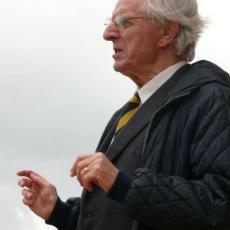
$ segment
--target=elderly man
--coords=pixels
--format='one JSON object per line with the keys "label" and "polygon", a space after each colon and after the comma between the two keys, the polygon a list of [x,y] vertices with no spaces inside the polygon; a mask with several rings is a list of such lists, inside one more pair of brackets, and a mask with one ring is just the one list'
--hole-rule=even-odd
{"label": "elderly man", "polygon": [[76,160],[71,169],[71,176],[75,176],[84,188],[81,198],[71,198],[64,202],[58,197],[56,190],[48,181],[33,171],[25,170],[18,172],[18,176],[25,176],[18,183],[22,187],[23,201],[35,213],[44,219],[47,223],[55,226],[60,230],[121,230],[216,229],[230,229],[230,89],[229,75],[217,66],[207,61],[202,61],[192,64],[187,64],[194,58],[194,48],[203,27],[203,22],[198,13],[196,0],[119,0],[113,12],[112,18],[107,20],[104,35],[104,39],[113,43],[114,55],[114,69],[133,80],[139,88],[132,99],[119,110],[113,116],[105,129],[95,153],[80,155]]}

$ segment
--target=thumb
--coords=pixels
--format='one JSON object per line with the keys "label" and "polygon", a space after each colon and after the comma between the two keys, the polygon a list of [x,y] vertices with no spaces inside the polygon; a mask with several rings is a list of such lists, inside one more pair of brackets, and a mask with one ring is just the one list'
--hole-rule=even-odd
{"label": "thumb", "polygon": [[37,183],[38,186],[42,188],[47,187],[47,186],[49,183],[46,179],[39,175],[33,172],[31,172],[30,177],[31,178],[33,182]]}

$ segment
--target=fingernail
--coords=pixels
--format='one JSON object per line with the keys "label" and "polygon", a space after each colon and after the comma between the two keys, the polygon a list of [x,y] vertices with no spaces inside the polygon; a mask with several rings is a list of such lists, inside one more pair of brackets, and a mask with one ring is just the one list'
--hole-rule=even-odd
{"label": "fingernail", "polygon": [[21,181],[19,182],[19,186],[23,187],[24,183],[25,182]]}

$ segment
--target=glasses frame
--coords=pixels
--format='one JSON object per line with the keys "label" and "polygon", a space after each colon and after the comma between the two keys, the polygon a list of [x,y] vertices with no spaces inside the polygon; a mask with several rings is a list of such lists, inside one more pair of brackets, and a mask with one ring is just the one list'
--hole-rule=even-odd
{"label": "glasses frame", "polygon": [[113,24],[118,28],[118,29],[123,30],[127,28],[132,25],[131,20],[143,19],[145,17],[141,16],[138,17],[137,15],[136,17],[132,16],[119,15],[114,18],[115,19],[110,18],[106,18],[104,24],[105,26],[109,26]]}

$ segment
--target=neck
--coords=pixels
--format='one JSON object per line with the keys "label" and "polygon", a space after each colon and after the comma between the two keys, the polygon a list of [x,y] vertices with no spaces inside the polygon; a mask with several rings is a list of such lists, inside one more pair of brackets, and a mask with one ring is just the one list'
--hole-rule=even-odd
{"label": "neck", "polygon": [[142,87],[144,85],[149,81],[152,79],[161,72],[171,66],[181,61],[182,61],[182,59],[176,56],[172,57],[168,56],[167,58],[160,58],[150,66],[149,67],[145,67],[143,71],[140,72],[140,75],[130,76],[130,77],[138,87]]}

